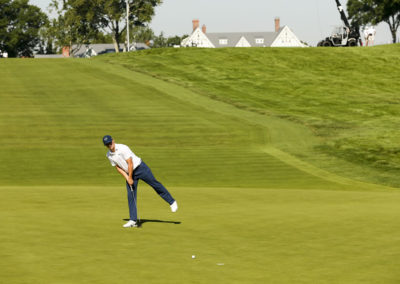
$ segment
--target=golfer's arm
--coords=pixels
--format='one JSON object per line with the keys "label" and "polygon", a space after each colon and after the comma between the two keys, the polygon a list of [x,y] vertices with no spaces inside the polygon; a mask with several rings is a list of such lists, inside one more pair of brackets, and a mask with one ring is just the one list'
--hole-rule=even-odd
{"label": "golfer's arm", "polygon": [[130,158],[126,160],[126,161],[128,165],[128,170],[129,174],[128,174],[122,169],[118,166],[116,166],[117,171],[125,178],[128,183],[130,183],[130,180],[132,180],[133,166],[132,158]]}
{"label": "golfer's arm", "polygon": [[127,182],[129,178],[129,177],[127,173],[122,169],[120,167],[116,166],[116,170],[126,179]]}
{"label": "golfer's arm", "polygon": [[133,170],[133,163],[132,158],[127,159],[126,161],[128,165],[128,172],[129,178],[132,178]]}

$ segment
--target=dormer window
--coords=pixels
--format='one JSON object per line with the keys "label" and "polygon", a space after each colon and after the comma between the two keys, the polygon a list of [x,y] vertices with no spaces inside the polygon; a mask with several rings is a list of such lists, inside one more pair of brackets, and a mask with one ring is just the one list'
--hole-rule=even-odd
{"label": "dormer window", "polygon": [[227,45],[228,43],[228,39],[219,39],[219,44],[222,45]]}
{"label": "dormer window", "polygon": [[257,43],[255,44],[264,44],[264,38],[256,38],[255,42]]}

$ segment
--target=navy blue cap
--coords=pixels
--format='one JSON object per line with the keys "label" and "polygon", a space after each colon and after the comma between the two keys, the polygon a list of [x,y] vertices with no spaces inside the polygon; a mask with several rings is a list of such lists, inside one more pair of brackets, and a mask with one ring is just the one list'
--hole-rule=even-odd
{"label": "navy blue cap", "polygon": [[105,146],[106,146],[112,143],[113,138],[109,135],[105,135],[103,138],[103,142]]}

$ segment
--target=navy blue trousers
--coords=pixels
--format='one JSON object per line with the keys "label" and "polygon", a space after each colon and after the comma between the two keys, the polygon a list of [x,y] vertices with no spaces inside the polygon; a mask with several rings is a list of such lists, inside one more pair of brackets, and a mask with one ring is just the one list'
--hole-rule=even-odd
{"label": "navy blue trousers", "polygon": [[142,180],[152,187],[167,203],[171,205],[175,201],[171,195],[165,187],[161,183],[156,180],[149,167],[142,161],[140,165],[133,172],[133,176],[132,176],[134,183],[132,187],[134,193],[132,193],[130,185],[126,182],[127,193],[129,209],[130,216],[130,220],[137,221],[137,188],[139,180]]}

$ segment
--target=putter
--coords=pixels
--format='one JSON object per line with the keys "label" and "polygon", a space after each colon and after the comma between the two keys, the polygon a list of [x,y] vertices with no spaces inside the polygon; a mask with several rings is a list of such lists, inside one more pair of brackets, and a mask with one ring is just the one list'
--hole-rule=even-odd
{"label": "putter", "polygon": [[139,227],[141,226],[140,219],[138,212],[138,209],[136,199],[134,195],[134,192],[131,184],[130,187],[131,191],[134,201],[137,212],[137,218],[138,218],[137,222],[137,226]]}

